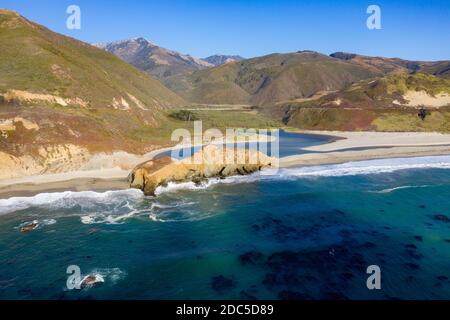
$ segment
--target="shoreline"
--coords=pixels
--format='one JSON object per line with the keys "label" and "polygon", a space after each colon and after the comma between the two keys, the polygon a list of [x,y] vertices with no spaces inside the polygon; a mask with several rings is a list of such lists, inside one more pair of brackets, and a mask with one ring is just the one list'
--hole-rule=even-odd
{"label": "shoreline", "polygon": [[[170,151],[174,151],[185,148],[199,147],[206,144],[193,143],[192,145],[184,144],[179,144],[172,146],[156,149],[142,155],[130,154],[120,151],[116,151],[109,154],[101,153],[96,155],[86,163],[84,167],[90,169],[72,171],[59,173],[51,173],[40,175],[36,175],[13,178],[0,179],[0,194],[2,189],[6,186],[22,184],[39,184],[61,182],[77,179],[118,179],[116,178],[126,179],[133,168],[145,162],[153,159],[160,155]],[[105,160],[120,160],[121,165],[111,166],[104,168],[102,165]],[[211,143],[217,145],[233,142],[226,139],[222,139]],[[259,141],[265,141],[258,135],[257,137],[248,139],[249,142],[253,142],[256,138]],[[96,165],[92,165],[93,161]],[[241,142],[239,139],[237,142]]]}
{"label": "shoreline", "polygon": [[[285,168],[299,166],[310,166],[376,159],[401,158],[446,155],[450,155],[450,134],[426,133],[396,133],[362,132],[312,131],[299,131],[297,133],[332,136],[336,137],[328,143],[304,148],[304,150],[313,152],[284,157],[280,158],[280,167]],[[78,191],[94,191],[121,190],[130,188],[127,179],[129,171],[117,168],[71,172],[0,180],[0,199],[22,196],[31,196],[45,192]],[[153,150],[146,154],[144,161],[148,161],[162,153],[180,148],[180,145]],[[360,148],[364,150],[350,150],[353,148]]]}
{"label": "shoreline", "polygon": [[322,144],[304,148],[304,150],[311,151],[324,152],[339,151],[344,149],[361,148],[388,147],[415,147],[450,146],[450,134],[446,133],[428,132],[385,132],[363,131],[323,131],[301,130],[296,130],[286,129],[287,132],[306,134],[312,134],[330,136],[336,138],[330,143]]}
{"label": "shoreline", "polygon": [[76,192],[87,191],[104,192],[114,190],[122,190],[129,189],[129,185],[126,178],[74,178],[74,179],[52,182],[46,182],[38,184],[28,183],[11,185],[11,186],[0,188],[0,200],[15,197],[31,197],[41,193],[48,193],[70,191]]}
{"label": "shoreline", "polygon": [[331,164],[337,164],[351,162],[380,159],[413,158],[428,156],[435,156],[450,155],[450,145],[443,147],[392,147],[369,149],[358,151],[341,151],[317,153],[311,153],[299,155],[288,156],[280,159],[280,167],[285,168],[303,166],[311,166]]}

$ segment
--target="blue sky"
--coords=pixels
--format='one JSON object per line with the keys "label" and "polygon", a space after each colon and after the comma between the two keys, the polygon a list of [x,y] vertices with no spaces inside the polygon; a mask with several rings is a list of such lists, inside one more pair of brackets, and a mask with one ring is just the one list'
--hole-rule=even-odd
{"label": "blue sky", "polygon": [[[450,59],[450,0],[411,1],[382,1],[376,0],[364,1],[350,0],[336,1],[240,0],[217,1],[171,0],[160,1],[116,0],[38,0],[0,0],[0,8],[15,9],[26,17],[59,32],[87,42],[104,42],[140,36],[145,37],[161,46],[199,57],[203,57],[217,53],[230,54],[239,54],[245,57],[252,57],[277,52],[290,52],[309,49],[327,54],[337,51],[355,52],[363,54],[421,60],[437,60]],[[66,25],[66,8],[73,3],[80,6],[82,14],[82,30],[67,30]],[[366,26],[366,9],[371,3],[381,7],[382,30],[368,30]]]}

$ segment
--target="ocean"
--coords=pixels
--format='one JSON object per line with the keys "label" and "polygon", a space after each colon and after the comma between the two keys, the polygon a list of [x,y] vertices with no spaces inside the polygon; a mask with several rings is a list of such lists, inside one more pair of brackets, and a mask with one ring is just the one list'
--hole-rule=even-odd
{"label": "ocean", "polygon": [[[370,160],[342,164],[283,169],[218,180],[213,179],[202,185],[187,183],[159,188],[157,197],[146,197],[138,190],[45,193],[30,197],[0,199],[0,299],[413,299],[450,299],[450,156],[426,157]],[[89,274],[100,274],[104,283],[81,289],[70,289],[67,284],[69,266],[78,266],[82,277]],[[368,278],[367,267],[377,265],[381,272],[381,288],[369,290],[366,284]],[[34,221],[37,227],[29,232],[21,233],[22,226]],[[308,141],[305,145],[323,142],[303,136]]]}

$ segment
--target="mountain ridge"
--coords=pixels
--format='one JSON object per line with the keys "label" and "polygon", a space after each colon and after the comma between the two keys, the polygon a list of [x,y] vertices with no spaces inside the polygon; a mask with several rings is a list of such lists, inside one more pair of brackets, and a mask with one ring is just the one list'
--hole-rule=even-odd
{"label": "mountain ridge", "polygon": [[246,59],[241,56],[237,55],[229,55],[215,54],[202,59],[203,60],[215,66],[218,66],[223,64],[232,62],[245,60]]}
{"label": "mountain ridge", "polygon": [[167,79],[173,76],[198,70],[214,66],[204,60],[193,57],[187,54],[183,54],[176,51],[167,49],[159,46],[142,37],[134,38],[116,41],[104,44],[95,44],[100,48],[119,57],[123,60],[150,75],[155,77],[167,85]]}
{"label": "mountain ridge", "polygon": [[229,63],[177,76],[170,79],[168,86],[187,100],[194,103],[213,104],[245,104],[265,106],[291,100],[305,99],[315,95],[342,89],[358,81],[380,77],[393,73],[409,73],[422,72],[448,79],[450,74],[450,61],[427,62],[423,61],[412,61],[395,58],[372,57],[349,53],[339,52],[328,55],[310,50],[304,50],[291,53],[276,53]]}
{"label": "mountain ridge", "polygon": [[190,102],[218,104],[222,103],[237,104],[248,104],[263,105],[272,104],[284,100],[307,97],[320,91],[337,90],[359,80],[381,75],[381,73],[368,70],[360,66],[327,56],[318,52],[308,51],[281,54],[277,53],[264,56],[237,61],[175,77],[171,81],[169,87]]}
{"label": "mountain ridge", "polygon": [[376,56],[370,56],[344,52],[336,52],[329,55],[332,57],[354,63],[381,71],[386,73],[402,71],[415,72],[423,72],[446,78],[450,78],[450,60],[428,61],[409,60],[398,58],[391,58]]}
{"label": "mountain ridge", "polygon": [[[169,88],[191,103],[212,104],[245,104],[262,106],[292,100],[307,98],[325,92],[344,89],[345,87],[361,80],[383,76],[390,73],[403,72],[411,73],[419,71],[450,79],[450,61],[429,62],[423,61],[413,61],[396,58],[372,57],[352,53],[338,52],[327,55],[311,50],[305,50],[289,53],[274,53],[263,56],[246,59],[236,55],[222,55],[218,54],[189,62],[180,58],[182,55],[174,51],[157,46],[142,38],[134,38],[111,43],[103,47],[108,51],[113,53],[142,70],[157,77]],[[154,50],[137,50],[137,53],[132,50],[132,43],[145,41]],[[168,61],[164,54],[178,55],[177,61]],[[126,47],[125,54],[120,52],[120,46]],[[208,64],[199,64],[199,60],[203,61]],[[192,57],[187,54],[183,57]]]}

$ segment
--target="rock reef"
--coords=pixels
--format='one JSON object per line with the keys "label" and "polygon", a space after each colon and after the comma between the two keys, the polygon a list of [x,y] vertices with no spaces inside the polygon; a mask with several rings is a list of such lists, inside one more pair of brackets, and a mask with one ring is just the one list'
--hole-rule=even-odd
{"label": "rock reef", "polygon": [[204,179],[216,177],[222,178],[235,175],[244,175],[259,171],[265,168],[275,166],[276,159],[268,156],[256,150],[250,149],[236,149],[213,145],[207,145],[192,156],[181,160],[174,159],[170,157],[162,157],[148,161],[139,165],[130,173],[129,177],[130,187],[140,189],[147,195],[155,195],[155,191],[158,186],[164,186],[171,182],[177,183],[191,181],[200,183]]}

